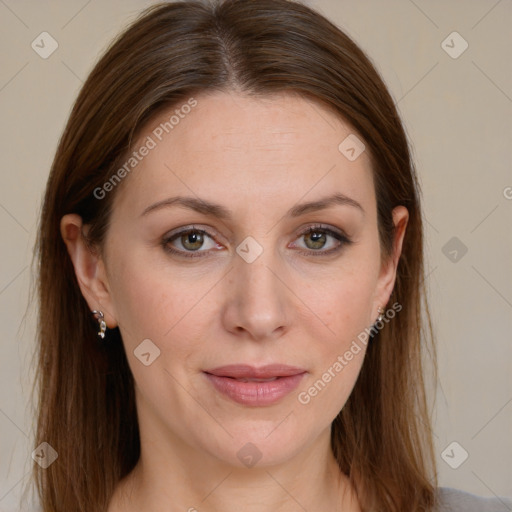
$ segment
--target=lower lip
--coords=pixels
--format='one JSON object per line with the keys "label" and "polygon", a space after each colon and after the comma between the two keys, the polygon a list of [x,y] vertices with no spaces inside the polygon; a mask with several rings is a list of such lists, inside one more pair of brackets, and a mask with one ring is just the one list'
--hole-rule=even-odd
{"label": "lower lip", "polygon": [[263,406],[275,404],[297,387],[305,374],[303,373],[285,377],[280,377],[273,381],[261,382],[244,382],[228,377],[223,377],[205,373],[209,380],[217,390],[237,403],[250,406]]}

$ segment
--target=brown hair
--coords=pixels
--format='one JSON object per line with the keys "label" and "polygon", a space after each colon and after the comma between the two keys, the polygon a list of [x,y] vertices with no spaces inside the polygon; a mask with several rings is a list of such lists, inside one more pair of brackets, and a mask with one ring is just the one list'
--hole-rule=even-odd
{"label": "brown hair", "polygon": [[[326,106],[352,126],[364,141],[372,161],[382,259],[389,257],[394,234],[392,208],[402,204],[409,210],[409,220],[390,303],[398,302],[404,309],[372,338],[354,390],[332,426],[332,448],[341,470],[349,476],[357,491],[363,511],[430,511],[435,501],[436,478],[431,429],[423,373],[423,350],[431,356],[434,377],[436,368],[430,316],[424,288],[423,233],[418,184],[405,132],[392,99],[371,61],[348,36],[321,15],[302,4],[286,0],[230,0],[211,3],[187,1],[151,6],[112,43],[90,74],[77,99],[57,149],[46,191],[37,242],[39,311],[38,391],[39,403],[36,445],[46,440],[58,453],[58,460],[46,469],[33,465],[44,512],[105,511],[117,483],[133,469],[141,452],[132,379],[118,328],[108,331],[108,343],[96,343],[97,324],[79,290],[73,267],[60,234],[60,219],[67,213],[78,213],[89,227],[88,238],[92,246],[101,248],[108,226],[115,190],[99,201],[93,192],[110,178],[130,150],[135,136],[157,113],[204,91],[235,90],[257,95],[285,92],[297,93]],[[422,305],[428,324],[422,324]]]}

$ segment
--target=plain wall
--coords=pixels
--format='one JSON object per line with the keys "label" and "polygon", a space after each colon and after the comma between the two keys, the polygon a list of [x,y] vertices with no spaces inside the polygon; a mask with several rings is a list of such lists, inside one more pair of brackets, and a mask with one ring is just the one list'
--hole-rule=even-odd
{"label": "plain wall", "polygon": [[[512,3],[507,1],[447,0],[318,0],[309,2],[346,31],[364,49],[380,71],[396,101],[411,141],[422,189],[426,231],[427,282],[436,331],[440,370],[434,422],[440,484],[487,496],[512,494],[512,195],[511,151],[512,87],[511,49]],[[18,499],[30,475],[33,417],[28,405],[31,387],[31,357],[34,347],[34,311],[24,317],[29,296],[32,251],[42,194],[59,137],[81,84],[110,39],[149,2],[140,0],[68,1],[7,0],[0,2],[0,36],[3,48],[0,75],[1,140],[0,207],[1,252],[0,285],[1,322],[0,368],[0,511],[19,511]],[[30,45],[42,31],[47,31],[58,43],[58,48],[47,60],[40,57]],[[469,45],[459,57],[453,58],[465,42],[457,36],[446,39],[452,57],[443,49],[442,42],[455,30]],[[457,461],[465,449],[470,457],[455,470],[444,460]],[[453,441],[448,458],[440,456]]]}

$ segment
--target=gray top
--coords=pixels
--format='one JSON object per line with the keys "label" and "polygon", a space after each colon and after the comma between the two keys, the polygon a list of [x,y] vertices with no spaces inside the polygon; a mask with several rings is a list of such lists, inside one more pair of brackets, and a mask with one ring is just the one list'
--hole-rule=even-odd
{"label": "gray top", "polygon": [[[503,497],[497,497],[487,498],[481,497],[462,491],[451,488],[438,487],[437,494],[440,502],[438,507],[434,512],[512,512],[512,499]],[[36,512],[43,512],[41,509]]]}
{"label": "gray top", "polygon": [[489,498],[479,497],[470,493],[450,488],[438,487],[438,494],[440,501],[440,505],[436,512],[508,512],[512,511],[512,499],[503,497],[495,497]]}

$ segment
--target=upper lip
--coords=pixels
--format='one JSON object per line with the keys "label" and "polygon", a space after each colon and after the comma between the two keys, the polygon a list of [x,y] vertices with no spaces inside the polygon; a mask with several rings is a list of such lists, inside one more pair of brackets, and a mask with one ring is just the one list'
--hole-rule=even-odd
{"label": "upper lip", "polygon": [[306,372],[306,370],[298,367],[281,364],[272,364],[259,367],[243,364],[236,364],[234,365],[228,365],[207,370],[204,371],[206,373],[221,377],[228,377],[238,379],[267,379],[277,377],[286,377],[301,374]]}

